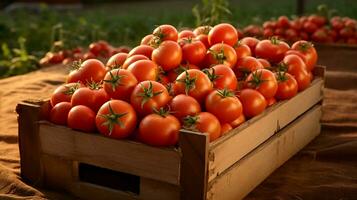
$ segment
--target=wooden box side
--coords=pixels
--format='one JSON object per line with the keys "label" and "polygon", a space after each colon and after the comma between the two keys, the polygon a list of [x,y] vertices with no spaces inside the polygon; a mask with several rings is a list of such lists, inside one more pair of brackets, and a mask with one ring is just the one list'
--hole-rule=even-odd
{"label": "wooden box side", "polygon": [[320,105],[316,105],[303,115],[290,124],[246,156],[210,182],[208,186],[208,190],[207,199],[212,200],[218,200],[241,199],[251,191],[275,170],[306,145],[320,133],[320,120],[322,112]]}
{"label": "wooden box side", "polygon": [[318,76],[312,83],[310,87],[299,93],[291,99],[277,103],[277,104],[269,108],[262,114],[249,120],[240,126],[216,141],[210,144],[209,153],[208,181],[212,181],[216,177],[228,168],[246,155],[281,129],[288,125],[291,122],[310,108],[322,100],[322,91],[324,83],[323,79],[324,73],[324,67],[316,66],[315,74]]}

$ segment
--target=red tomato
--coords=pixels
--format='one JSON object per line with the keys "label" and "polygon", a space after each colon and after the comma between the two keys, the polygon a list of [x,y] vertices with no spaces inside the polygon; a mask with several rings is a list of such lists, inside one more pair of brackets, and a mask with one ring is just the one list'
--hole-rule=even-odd
{"label": "red tomato", "polygon": [[90,108],[95,112],[97,112],[102,105],[110,99],[108,95],[103,88],[97,84],[93,84],[97,86],[90,87],[92,88],[84,87],[80,88],[74,92],[72,96],[71,101],[72,106],[80,105],[84,105]]}
{"label": "red tomato", "polygon": [[67,120],[68,114],[71,108],[72,108],[71,103],[67,102],[60,102],[53,107],[50,112],[50,121],[56,124],[61,125],[67,125]]}
{"label": "red tomato", "polygon": [[267,106],[267,103],[263,95],[257,91],[252,89],[243,89],[240,93],[240,94],[239,98],[243,106],[243,112],[245,117],[250,118],[251,118],[263,112]]}
{"label": "red tomato", "polygon": [[238,98],[234,96],[234,93],[226,89],[222,89],[224,90],[215,90],[210,93],[206,98],[205,104],[206,108],[206,110],[216,116],[221,123],[230,123],[232,122],[239,117],[242,113],[242,105]]}
{"label": "red tomato", "polygon": [[274,36],[274,30],[269,28],[266,28],[265,30],[264,28],[263,35],[265,38],[269,38]]}
{"label": "red tomato", "polygon": [[71,108],[68,114],[67,122],[68,126],[69,127],[73,129],[82,131],[87,132],[91,132],[95,131],[96,127],[95,126],[95,112],[86,106],[82,105],[78,105]]}
{"label": "red tomato", "polygon": [[288,18],[289,17],[284,16],[280,16],[277,21],[277,26],[281,28],[288,28],[290,26],[290,22]]}
{"label": "red tomato", "polygon": [[236,29],[230,24],[224,23],[222,23],[215,26],[209,31],[208,35],[208,39],[210,46],[214,45],[215,44],[222,43],[222,42],[231,46],[233,46],[238,40],[238,35]]}
{"label": "red tomato", "polygon": [[317,25],[319,27],[323,26],[324,24],[325,26],[326,21],[327,21],[325,17],[313,14],[314,15],[310,15],[308,18],[308,21],[313,23]]}
{"label": "red tomato", "polygon": [[300,30],[302,27],[302,25],[298,18],[297,19],[290,21],[290,27],[296,31]]}
{"label": "red tomato", "polygon": [[200,68],[198,66],[190,64],[185,64],[187,65],[178,65],[180,66],[174,69],[169,71],[167,76],[168,76],[170,82],[174,82],[181,73],[189,69],[197,69],[199,70]]}
{"label": "red tomato", "polygon": [[239,117],[229,124],[233,127],[231,128],[236,128],[237,127],[246,121],[244,114],[241,114]]}
{"label": "red tomato", "polygon": [[186,94],[193,97],[199,102],[201,103],[210,92],[212,91],[213,87],[211,82],[207,75],[201,71],[196,69],[189,69],[178,76],[174,84],[174,88],[175,94]]}
{"label": "red tomato", "polygon": [[244,57],[238,60],[234,69],[234,71],[238,80],[243,80],[248,75],[252,72],[258,69],[262,69],[264,68],[262,64],[255,58],[250,56],[246,56],[248,57]]}
{"label": "red tomato", "polygon": [[275,98],[273,96],[272,98],[266,99],[267,103],[267,105],[268,107],[273,105],[277,102]]}
{"label": "red tomato", "polygon": [[153,35],[154,35],[160,38],[161,41],[165,41],[169,40],[174,41],[176,42],[178,39],[178,33],[175,27],[171,26],[173,25],[164,24],[159,26],[153,31]]}
{"label": "red tomato", "polygon": [[251,51],[248,45],[237,43],[238,44],[234,45],[234,48],[237,56],[237,60],[244,57],[251,56]]}
{"label": "red tomato", "polygon": [[102,106],[99,110],[95,118],[95,122],[96,126],[100,133],[104,135],[112,138],[119,139],[125,138],[132,134],[136,127],[137,121],[137,117],[135,111],[132,106],[128,103],[124,101],[118,100],[111,100],[102,105]]}
{"label": "red tomato", "polygon": [[254,71],[249,75],[245,81],[245,87],[248,88],[255,89],[258,91],[267,99],[274,97],[277,91],[278,87],[277,81],[274,74],[270,71],[266,69],[259,69],[255,71]]}
{"label": "red tomato", "polygon": [[170,99],[170,97],[168,91],[164,85],[155,81],[144,81],[140,83],[134,88],[134,89],[131,95],[131,99],[130,101],[132,105],[139,115],[144,116],[153,113],[153,109],[159,110],[160,108],[165,106],[169,103]]}
{"label": "red tomato", "polygon": [[94,81],[95,82],[99,82],[102,80],[106,73],[106,71],[105,67],[102,62],[96,59],[90,59],[88,60],[87,60],[82,63],[78,63],[74,64],[77,68],[75,70],[71,71],[67,78],[67,82],[69,83],[74,82],[80,82],[84,84]]}
{"label": "red tomato", "polygon": [[216,44],[210,47],[211,48],[207,51],[206,58],[206,63],[209,65],[205,67],[208,67],[213,65],[222,64],[229,66],[227,67],[233,68],[237,61],[237,56],[235,50],[230,46],[226,44],[220,43],[222,44]]}
{"label": "red tomato", "polygon": [[131,50],[128,54],[128,58],[134,55],[143,55],[149,58],[151,58],[152,53],[154,50],[154,48],[150,46],[146,45],[140,45],[136,47]]}
{"label": "red tomato", "polygon": [[207,69],[204,70],[204,71],[207,75],[213,84],[213,87],[217,89],[224,89],[226,88],[230,90],[235,91],[237,88],[238,82],[234,72],[232,69],[225,65],[219,64],[221,65],[215,65],[214,67]]}
{"label": "red tomato", "polygon": [[158,77],[159,73],[159,68],[157,65],[157,64],[150,60],[139,60],[129,65],[131,66],[129,66],[127,69],[129,71],[134,75],[138,82],[143,82],[141,81],[149,80],[156,81]]}
{"label": "red tomato", "polygon": [[96,57],[100,56],[104,57],[108,57],[109,53],[109,44],[105,41],[99,41],[97,42],[92,43],[89,45],[89,49],[90,53],[91,53]]}
{"label": "red tomato", "polygon": [[149,60],[149,58],[143,55],[134,55],[130,57],[125,60],[122,66],[123,69],[127,69],[129,66],[131,64],[139,60]]}
{"label": "red tomato", "polygon": [[155,39],[155,36],[152,34],[148,34],[150,35],[147,35],[143,38],[142,39],[140,45],[146,45],[151,46],[153,43]]}
{"label": "red tomato", "polygon": [[200,41],[189,39],[183,39],[184,43],[182,47],[182,60],[190,64],[198,65],[199,64],[203,61],[206,55],[206,52],[207,50],[204,44]]}
{"label": "red tomato", "polygon": [[317,30],[312,34],[311,39],[316,42],[323,43],[329,42],[328,41],[329,37],[327,31],[324,29],[321,28]]}
{"label": "red tomato", "polygon": [[273,38],[269,40],[263,40],[258,43],[255,49],[255,55],[258,57],[266,59],[270,62],[276,63],[282,60],[286,51],[288,51],[290,47],[289,46],[288,44],[284,42],[277,39],[277,38]]}
{"label": "red tomato", "polygon": [[302,59],[299,56],[295,55],[286,55],[283,61],[285,65],[286,65],[288,69],[287,72],[292,75],[293,75],[296,80],[298,84],[298,90],[301,91],[305,89],[309,86],[311,82],[311,78],[309,75],[308,71],[306,70],[306,66]]}
{"label": "red tomato", "polygon": [[269,61],[266,61],[268,60],[261,58],[256,59],[262,64],[264,68],[270,68],[271,67],[271,63],[270,65]]}
{"label": "red tomato", "polygon": [[206,35],[202,34],[197,36],[194,38],[200,41],[205,45],[205,46],[207,50],[210,46],[208,42],[208,35]]}
{"label": "red tomato", "polygon": [[184,119],[184,129],[195,131],[202,133],[207,133],[209,136],[210,143],[211,142],[217,139],[221,136],[221,126],[219,120],[212,114],[208,112],[202,112],[194,116],[189,116]]}
{"label": "red tomato", "polygon": [[178,35],[179,40],[180,39],[185,38],[195,38],[195,34],[190,30],[185,30],[181,31]]}
{"label": "red tomato", "polygon": [[275,29],[276,27],[276,23],[273,21],[265,21],[263,24],[263,28],[265,29],[269,28],[270,29]]}
{"label": "red tomato", "polygon": [[277,92],[275,96],[276,99],[281,100],[289,99],[293,97],[297,94],[298,90],[298,86],[297,82],[293,76],[287,73],[283,72],[278,72],[275,74],[278,82],[278,88]]}
{"label": "red tomato", "polygon": [[305,61],[306,65],[308,71],[312,71],[314,68],[316,64],[318,57],[316,50],[313,45],[312,43],[305,41],[297,41],[292,45],[292,49],[300,51],[305,57]]}
{"label": "red tomato", "polygon": [[114,99],[118,99],[128,101],[132,92],[134,88],[137,84],[138,82],[134,75],[129,71],[128,70],[118,69],[113,69],[113,70],[107,73],[104,79],[104,81],[103,85],[104,89],[110,97]]}
{"label": "red tomato", "polygon": [[118,53],[109,58],[108,62],[106,63],[106,67],[108,67],[110,69],[116,68],[120,68],[124,63],[124,62],[127,58],[128,53]]}
{"label": "red tomato", "polygon": [[56,104],[57,104],[61,102],[71,102],[71,99],[73,94],[77,89],[81,87],[81,84],[77,83],[67,83],[69,84],[62,85],[57,88],[56,89],[52,94],[51,97],[50,102],[53,108]]}
{"label": "red tomato", "polygon": [[158,48],[153,51],[151,59],[160,66],[164,71],[168,71],[175,68],[181,63],[182,57],[182,52],[181,48],[178,44],[177,42],[169,41],[165,41],[160,44]]}
{"label": "red tomato", "polygon": [[168,114],[163,115],[155,114],[150,114],[143,118],[139,126],[139,137],[142,142],[154,146],[169,146],[176,145],[178,141],[180,127],[180,123],[178,119],[172,115]]}
{"label": "red tomato", "polygon": [[285,31],[285,38],[289,41],[296,41],[298,38],[298,32],[295,30],[291,28],[290,28],[286,30]]}
{"label": "red tomato", "polygon": [[318,28],[318,27],[315,23],[308,21],[303,24],[303,28],[306,32],[311,34],[311,33],[315,32]]}
{"label": "red tomato", "polygon": [[194,29],[193,33],[197,36],[201,35],[201,34],[205,35],[209,35],[208,34],[212,28],[211,26],[201,26],[197,27],[196,29]]}
{"label": "red tomato", "polygon": [[171,111],[175,117],[176,117],[180,120],[183,120],[183,118],[189,115],[195,115],[202,111],[199,103],[198,104],[197,100],[190,96],[182,94],[180,94],[176,96],[171,100],[170,105]]}
{"label": "red tomato", "polygon": [[223,123],[225,124],[221,124],[221,135],[225,135],[226,134],[231,130],[233,129],[231,125],[228,123]]}
{"label": "red tomato", "polygon": [[246,38],[242,38],[240,41],[241,44],[244,44],[247,45],[250,49],[253,57],[255,53],[256,44],[257,45],[259,41],[257,38],[251,37],[244,37]]}

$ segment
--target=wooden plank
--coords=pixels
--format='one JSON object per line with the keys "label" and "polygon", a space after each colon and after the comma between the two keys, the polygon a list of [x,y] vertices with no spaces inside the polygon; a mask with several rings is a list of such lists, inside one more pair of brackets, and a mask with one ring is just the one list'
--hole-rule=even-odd
{"label": "wooden plank", "polygon": [[260,115],[248,121],[221,138],[211,144],[210,143],[209,160],[209,176],[208,180],[211,181],[229,167],[235,163],[258,146],[295,119],[322,99],[322,92],[323,82],[322,78],[318,77],[313,82],[310,87],[300,93],[291,99],[286,101],[283,101],[269,108]]}
{"label": "wooden plank", "polygon": [[208,153],[209,139],[207,134],[197,133],[189,131],[182,130],[180,134],[179,143],[180,148],[182,153],[181,170],[180,178],[181,194],[181,199],[190,200],[202,200],[206,199],[207,175]]}
{"label": "wooden plank", "polygon": [[41,103],[22,102],[17,105],[16,110],[18,114],[18,131],[19,147],[20,155],[21,175],[24,180],[36,186],[43,186],[43,170],[41,164],[40,154],[39,131],[39,127],[37,123],[40,117],[41,113]]}
{"label": "wooden plank", "polygon": [[140,181],[140,190],[139,199],[152,200],[162,199],[179,200],[180,198],[180,188],[181,187],[170,184],[157,181],[151,179],[141,178]]}
{"label": "wooden plank", "polygon": [[59,126],[46,122],[41,122],[39,136],[40,134],[41,148],[43,153],[59,156],[63,158],[93,165],[113,170],[153,179],[177,185],[179,184],[179,179],[180,155],[178,151],[174,149],[164,148],[157,148],[131,141],[123,140],[117,140],[105,137],[99,134],[94,134],[79,132],[63,126]]}
{"label": "wooden plank", "polygon": [[252,152],[232,166],[209,184],[208,190],[207,199],[212,200],[231,200],[241,199],[251,191],[276,169],[307,144],[320,133],[320,128],[321,106],[317,105],[271,138]]}

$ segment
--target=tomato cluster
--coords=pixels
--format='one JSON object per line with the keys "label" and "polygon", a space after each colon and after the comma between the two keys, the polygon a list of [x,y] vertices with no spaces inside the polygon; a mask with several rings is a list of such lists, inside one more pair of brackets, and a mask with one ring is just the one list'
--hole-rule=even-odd
{"label": "tomato cluster", "polygon": [[54,45],[57,49],[61,49],[53,52],[47,52],[44,57],[40,61],[40,66],[44,66],[62,63],[63,64],[69,64],[74,61],[81,60],[85,60],[95,58],[103,60],[107,59],[113,55],[120,52],[127,53],[130,51],[130,48],[126,46],[115,47],[111,46],[108,42],[102,40],[100,41],[94,42],[90,44],[87,51],[83,50],[80,46],[73,49],[62,49],[62,44]]}
{"label": "tomato cluster", "polygon": [[269,38],[273,36],[277,36],[288,41],[294,42],[300,40],[305,40],[312,41],[320,43],[338,43],[357,44],[357,21],[348,17],[335,16],[329,19],[321,15],[313,14],[313,15],[298,17],[299,18],[290,19],[285,16],[281,16],[276,20],[272,20],[264,22],[262,26],[252,25],[248,26],[244,28],[243,33],[246,36],[253,36],[260,37]]}
{"label": "tomato cluster", "polygon": [[299,41],[290,46],[274,37],[270,40],[263,40],[247,37],[240,40],[236,28],[229,24],[223,23],[213,27],[205,26],[198,27],[193,30],[184,30],[179,32],[172,25],[160,25],[153,32],[142,39],[141,44],[127,53],[118,53],[112,56],[105,65],[101,61],[94,59],[74,63],[74,70],[68,75],[66,84],[59,87],[55,90],[51,98],[52,109],[50,115],[50,120],[56,124],[65,125],[77,130],[90,132],[97,131],[106,136],[118,139],[129,138],[154,146],[168,146],[177,144],[180,128],[209,134],[210,142],[215,140],[241,124],[246,120],[260,114],[269,106],[280,100],[290,99],[299,92],[308,87],[313,77],[312,72],[317,60],[317,54],[314,47],[309,42]]}

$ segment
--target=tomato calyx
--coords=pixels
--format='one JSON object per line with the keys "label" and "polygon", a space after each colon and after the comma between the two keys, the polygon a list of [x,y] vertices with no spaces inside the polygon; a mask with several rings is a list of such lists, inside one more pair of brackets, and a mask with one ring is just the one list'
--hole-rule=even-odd
{"label": "tomato calyx", "polygon": [[114,92],[117,86],[122,86],[123,84],[121,82],[122,78],[126,75],[119,75],[119,71],[118,70],[116,74],[111,73],[113,72],[111,71],[109,73],[110,75],[110,79],[108,80],[102,80],[105,82],[111,84],[113,90]]}
{"label": "tomato calyx", "polygon": [[286,77],[286,72],[284,71],[280,71],[276,72],[276,78],[278,82],[284,82],[288,80],[287,75]]}
{"label": "tomato calyx", "polygon": [[195,82],[196,84],[197,77],[194,77],[192,79],[187,71],[186,69],[185,71],[185,76],[186,74],[185,78],[176,80],[178,82],[179,82],[183,83],[185,87],[185,92],[187,96],[189,92],[189,91],[195,87]]}
{"label": "tomato calyx", "polygon": [[276,36],[274,36],[270,38],[271,43],[275,45],[279,45],[280,43],[280,41],[278,37]]}
{"label": "tomato calyx", "polygon": [[92,80],[93,81],[87,82],[86,86],[87,85],[91,90],[98,90],[102,88],[103,87],[101,82],[96,82]]}
{"label": "tomato calyx", "polygon": [[213,82],[217,79],[221,77],[221,75],[217,75],[215,72],[215,69],[213,68],[209,68],[211,69],[203,69],[202,71],[207,75],[211,82]]}
{"label": "tomato calyx", "polygon": [[143,108],[144,104],[150,100],[152,98],[164,92],[162,91],[154,92],[153,90],[153,86],[151,80],[149,83],[149,87],[147,88],[141,84],[140,85],[143,91],[144,92],[139,93],[138,96],[143,98],[141,102],[141,108]]}
{"label": "tomato calyx", "polygon": [[223,45],[221,49],[222,50],[216,51],[210,49],[208,50],[212,55],[214,59],[218,61],[219,64],[224,64],[224,62],[227,58],[224,53]]}
{"label": "tomato calyx", "polygon": [[198,122],[199,118],[200,117],[196,115],[194,116],[189,115],[189,116],[184,117],[183,120],[183,128],[187,130],[193,131],[197,131],[196,125]]}
{"label": "tomato calyx", "polygon": [[257,88],[264,82],[268,80],[263,80],[262,77],[262,72],[260,71],[255,71],[257,72],[252,72],[252,80],[248,81],[248,83],[253,85],[256,89]]}
{"label": "tomato calyx", "polygon": [[287,72],[288,70],[288,65],[285,63],[282,62],[278,64],[276,68],[276,71],[279,72]]}
{"label": "tomato calyx", "polygon": [[166,109],[163,107],[162,107],[159,109],[153,108],[153,112],[158,115],[159,115],[164,118],[170,114],[172,113],[167,109]]}
{"label": "tomato calyx", "polygon": [[82,64],[82,60],[80,59],[78,60],[73,61],[70,67],[72,72],[73,71],[80,69]]}
{"label": "tomato calyx", "polygon": [[300,51],[301,50],[303,52],[307,52],[309,49],[313,47],[313,44],[310,42],[302,42],[304,43],[300,43],[298,47]]}
{"label": "tomato calyx", "polygon": [[186,67],[182,65],[179,65],[175,70],[174,68],[174,72],[178,75],[179,75],[183,72],[184,72],[190,68],[188,67]]}
{"label": "tomato calyx", "polygon": [[126,115],[128,113],[119,113],[121,114],[115,113],[110,104],[111,103],[108,103],[109,111],[109,113],[104,115],[99,115],[102,117],[106,119],[107,120],[100,125],[105,126],[107,126],[109,130],[109,135],[111,135],[114,128],[114,125],[119,125],[120,127],[124,127],[124,125],[119,119]]}
{"label": "tomato calyx", "polygon": [[233,92],[226,88],[218,90],[217,91],[217,95],[218,95],[223,98],[231,97],[235,96],[234,92]]}
{"label": "tomato calyx", "polygon": [[78,89],[79,89],[80,85],[80,83],[76,83],[75,85],[71,86],[65,86],[66,90],[67,91],[62,92],[66,95],[73,95],[74,92]]}
{"label": "tomato calyx", "polygon": [[118,64],[116,60],[113,65],[112,63],[111,67],[110,65],[111,69],[118,69],[122,68],[122,65]]}
{"label": "tomato calyx", "polygon": [[158,37],[160,36],[154,35],[152,39],[150,41],[148,45],[154,48],[160,47],[159,46],[162,42],[162,38]]}

